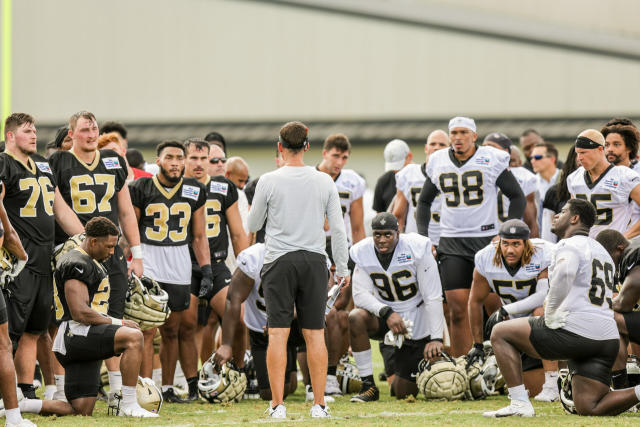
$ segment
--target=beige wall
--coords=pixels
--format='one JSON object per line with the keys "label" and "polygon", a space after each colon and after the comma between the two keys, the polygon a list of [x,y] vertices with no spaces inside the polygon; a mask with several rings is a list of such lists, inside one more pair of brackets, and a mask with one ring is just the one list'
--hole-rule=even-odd
{"label": "beige wall", "polygon": [[[108,118],[135,122],[253,120],[292,118],[360,118],[443,117],[458,114],[481,116],[583,116],[623,114],[640,115],[640,62],[436,30],[296,8],[235,0],[57,0],[14,0],[13,109],[34,113],[41,122],[58,122],[80,109],[93,110],[101,121]],[[526,10],[535,11],[534,2],[527,2]],[[455,0],[462,5],[471,1]]]}

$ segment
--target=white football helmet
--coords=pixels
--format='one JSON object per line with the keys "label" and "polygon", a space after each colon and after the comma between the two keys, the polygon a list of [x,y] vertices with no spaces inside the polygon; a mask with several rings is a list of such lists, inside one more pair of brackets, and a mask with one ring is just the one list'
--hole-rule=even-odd
{"label": "white football helmet", "polygon": [[347,355],[340,360],[336,369],[336,377],[341,390],[344,395],[361,392],[362,384],[362,380],[355,364],[351,363]]}
{"label": "white football helmet", "polygon": [[198,388],[201,396],[211,403],[236,402],[240,401],[242,398],[247,386],[247,379],[245,373],[238,370],[229,362],[225,363],[222,367],[218,368],[214,362],[214,352],[204,364],[200,372],[200,377],[198,383]]}
{"label": "white football helmet", "polygon": [[560,391],[560,395],[559,399],[564,409],[567,414],[578,414],[573,400],[572,389],[572,375],[568,369],[560,369],[558,372],[558,387]]}

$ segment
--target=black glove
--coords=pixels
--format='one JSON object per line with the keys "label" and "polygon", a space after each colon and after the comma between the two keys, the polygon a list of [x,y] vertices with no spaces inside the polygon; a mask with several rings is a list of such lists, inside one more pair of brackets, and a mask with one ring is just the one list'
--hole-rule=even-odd
{"label": "black glove", "polygon": [[211,265],[201,266],[202,277],[200,283],[200,287],[198,297],[199,299],[208,301],[212,296],[213,290],[212,270]]}
{"label": "black glove", "polygon": [[504,308],[505,307],[500,307],[497,311],[492,314],[487,320],[484,327],[484,340],[490,340],[491,333],[496,324],[501,322],[507,319],[509,315]]}
{"label": "black glove", "polygon": [[479,343],[475,343],[471,349],[468,353],[466,357],[467,357],[467,361],[466,368],[467,369],[476,362],[480,362],[481,365],[484,362],[485,358],[484,348],[483,344]]}

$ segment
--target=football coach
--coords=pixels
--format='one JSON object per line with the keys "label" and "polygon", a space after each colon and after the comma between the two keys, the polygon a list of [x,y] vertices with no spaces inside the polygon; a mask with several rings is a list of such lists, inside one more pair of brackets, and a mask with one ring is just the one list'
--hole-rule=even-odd
{"label": "football coach", "polygon": [[298,322],[306,342],[311,381],[314,392],[314,404],[311,410],[311,417],[329,417],[329,412],[324,401],[327,366],[327,352],[324,335],[328,274],[325,250],[326,241],[324,227],[326,216],[331,230],[333,255],[336,266],[336,281],[348,280],[348,261],[347,241],[338,192],[330,176],[304,164],[304,154],[309,149],[308,128],[301,122],[288,122],[280,129],[278,148],[284,162],[284,166],[261,177],[257,185],[248,220],[250,232],[261,230],[266,218],[265,240],[266,250],[264,264],[261,275],[267,315],[268,334],[267,367],[272,395],[272,401],[268,411],[270,416],[276,418],[286,418],[286,410],[283,403],[283,393],[287,358],[286,345],[295,308]]}

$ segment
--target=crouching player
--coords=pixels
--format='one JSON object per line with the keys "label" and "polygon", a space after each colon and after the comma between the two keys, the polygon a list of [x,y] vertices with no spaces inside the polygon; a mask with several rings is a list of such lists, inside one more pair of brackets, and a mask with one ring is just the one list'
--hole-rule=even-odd
{"label": "crouching player", "polygon": [[[491,292],[496,293],[501,299],[502,307],[490,317],[491,322],[543,314],[543,303],[548,291],[548,273],[547,269],[550,264],[554,245],[541,239],[530,239],[530,229],[523,220],[513,219],[503,223],[499,230],[499,241],[488,245],[475,255],[475,266],[468,308],[470,323],[474,345],[468,354],[468,364],[484,360],[483,335],[489,335],[491,331],[483,331],[483,304]],[[557,362],[539,360],[523,355],[524,382],[527,389],[538,394],[534,399],[540,401],[554,401],[558,399],[557,378]],[[545,374],[543,386],[540,369],[544,365]]]}
{"label": "crouching player", "polygon": [[54,354],[65,369],[65,394],[69,403],[62,401],[46,401],[27,399],[20,402],[22,412],[63,415],[92,415],[100,383],[100,368],[103,360],[121,354],[120,367],[122,375],[122,402],[120,408],[120,415],[135,417],[155,417],[159,416],[140,407],[136,399],[136,387],[143,349],[143,336],[137,324],[130,320],[115,319],[107,316],[109,293],[109,283],[107,271],[101,263],[111,257],[117,244],[119,231],[115,224],[105,217],[95,217],[85,224],[86,238],[80,246],[63,255],[59,261],[54,276],[55,281],[54,300],[57,320],[61,321],[53,347]]}
{"label": "crouching player", "polygon": [[559,238],[549,269],[549,291],[545,301],[545,316],[509,320],[496,325],[492,331],[491,340],[500,370],[509,388],[510,405],[502,409],[483,413],[486,417],[533,416],[535,411],[528,398],[527,392],[523,384],[520,352],[524,352],[533,357],[551,360],[568,360],[573,400],[576,412],[581,415],[617,415],[640,402],[640,386],[622,390],[610,391],[611,371],[619,349],[619,335],[612,309],[612,290],[614,286],[615,265],[610,255],[600,243],[587,236],[597,217],[596,210],[592,204],[582,199],[570,199],[553,219],[552,230]]}
{"label": "crouching player", "polygon": [[[436,262],[432,254],[430,239],[413,233],[399,235],[397,218],[389,213],[379,213],[372,221],[373,236],[359,242],[351,248],[350,254],[356,266],[352,278],[352,289],[355,308],[349,313],[350,337],[354,358],[363,382],[361,392],[351,398],[351,402],[366,402],[379,400],[379,391],[374,382],[369,338],[382,340],[389,331],[396,337],[406,336],[401,346],[395,350],[396,369],[392,389],[398,399],[402,399],[410,394],[416,395],[418,391],[416,380],[419,362],[423,359],[428,359],[441,355],[444,319],[442,303],[442,290]],[[412,326],[412,333],[408,334],[407,323]]]}

